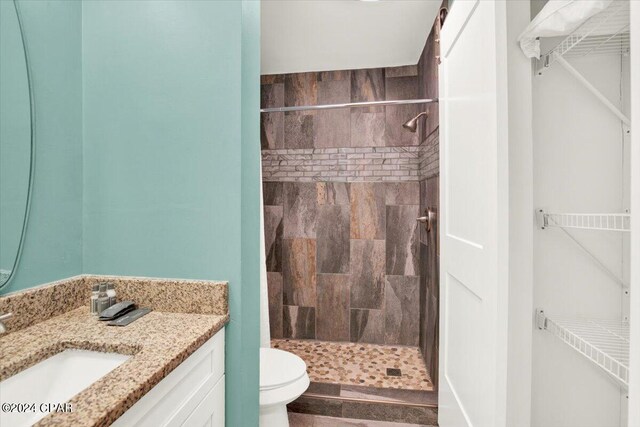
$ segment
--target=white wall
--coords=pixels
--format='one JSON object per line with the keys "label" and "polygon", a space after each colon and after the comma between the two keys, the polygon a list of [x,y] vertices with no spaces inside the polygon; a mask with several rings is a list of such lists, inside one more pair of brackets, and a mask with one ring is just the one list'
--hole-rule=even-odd
{"label": "white wall", "polygon": [[[625,178],[623,133],[620,121],[557,63],[542,76],[534,78],[534,206],[556,212],[623,212],[627,200]],[[621,425],[621,389],[590,362],[545,331],[534,331],[533,347],[532,427],[605,427]],[[615,319],[622,317],[623,291],[559,229],[553,228],[534,232],[534,302],[536,307],[544,309],[547,315],[578,316]],[[620,56],[599,56],[571,61],[594,85],[616,104],[620,104],[621,92],[629,90],[621,87],[622,64]],[[578,230],[572,233],[620,277],[628,277],[623,267],[623,236],[612,232]]]}

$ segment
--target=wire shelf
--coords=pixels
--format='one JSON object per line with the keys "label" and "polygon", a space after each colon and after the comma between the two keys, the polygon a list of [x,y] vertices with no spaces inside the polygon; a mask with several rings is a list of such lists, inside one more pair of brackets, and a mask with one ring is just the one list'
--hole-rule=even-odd
{"label": "wire shelf", "polygon": [[568,36],[558,45],[546,54],[547,64],[551,63],[558,57],[578,57],[595,54],[628,54],[630,47],[630,13],[629,0],[614,0],[607,8],[589,19]]}
{"label": "wire shelf", "polygon": [[566,213],[548,213],[541,210],[538,213],[540,227],[544,229],[548,227],[575,228],[595,230],[614,231],[619,231],[626,232],[630,231],[630,214],[588,214]]}
{"label": "wire shelf", "polygon": [[610,320],[579,319],[573,318],[547,317],[542,309],[537,311],[538,329],[545,329],[561,340],[605,371],[621,385],[628,388],[629,374],[629,346],[630,340],[629,325],[622,321]]}

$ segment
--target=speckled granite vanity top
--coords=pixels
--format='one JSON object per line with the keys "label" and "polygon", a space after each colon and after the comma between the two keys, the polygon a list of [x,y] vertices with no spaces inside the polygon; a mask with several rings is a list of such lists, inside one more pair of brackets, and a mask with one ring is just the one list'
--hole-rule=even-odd
{"label": "speckled granite vanity top", "polygon": [[[227,323],[229,319],[227,300],[227,283],[221,282],[187,281],[89,276],[68,279],[79,282],[72,286],[65,280],[49,286],[0,298],[0,312],[12,311],[16,318],[29,315],[40,300],[45,297],[50,301],[63,301],[52,297],[51,292],[62,292],[54,286],[72,287],[79,295],[76,301],[65,300],[72,305],[70,310],[32,324],[23,320],[20,328],[0,337],[0,380],[7,378],[65,349],[72,348],[128,354],[131,358],[70,400],[74,412],[50,414],[35,425],[42,426],[108,426],[120,416]],[[108,326],[90,314],[88,308],[88,296],[91,283],[105,279],[116,283],[116,291],[137,302],[143,307],[151,307],[153,311],[125,327]],[[181,293],[171,297],[171,290]]]}

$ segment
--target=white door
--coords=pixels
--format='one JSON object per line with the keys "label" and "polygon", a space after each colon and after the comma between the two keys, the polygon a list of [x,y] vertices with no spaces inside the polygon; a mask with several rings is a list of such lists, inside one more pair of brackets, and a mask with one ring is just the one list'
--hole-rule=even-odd
{"label": "white door", "polygon": [[439,425],[443,427],[473,426],[478,427],[504,427],[506,423],[508,240],[508,167],[506,3],[502,1],[455,1],[441,33],[440,97],[441,245],[441,285]]}

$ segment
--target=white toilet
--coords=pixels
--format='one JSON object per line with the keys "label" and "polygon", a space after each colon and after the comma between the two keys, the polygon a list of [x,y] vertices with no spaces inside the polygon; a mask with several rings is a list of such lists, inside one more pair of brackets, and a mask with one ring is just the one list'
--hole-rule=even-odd
{"label": "white toilet", "polygon": [[260,427],[289,427],[286,405],[299,397],[308,388],[310,381],[306,369],[306,363],[298,356],[288,352],[271,348],[260,348],[260,384],[259,397],[260,415],[259,421]]}

